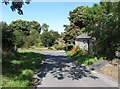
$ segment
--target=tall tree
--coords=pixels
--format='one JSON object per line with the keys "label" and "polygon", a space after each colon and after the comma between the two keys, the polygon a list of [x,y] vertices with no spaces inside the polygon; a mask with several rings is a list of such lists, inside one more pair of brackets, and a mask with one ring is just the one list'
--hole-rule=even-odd
{"label": "tall tree", "polygon": [[[117,38],[120,38],[120,31],[118,27],[119,27],[119,14],[118,10],[120,9],[119,4],[120,6],[120,2],[110,3],[112,2],[102,2],[99,4],[95,4],[91,7],[86,6],[82,6],[78,7],[72,11],[71,10],[69,15],[70,25],[65,25],[65,32],[63,36],[66,41],[74,41],[74,38],[76,37],[72,37],[83,32],[88,32],[89,35],[92,36],[93,40],[94,49],[94,53],[100,56],[105,56],[110,59],[115,56],[115,54],[114,56],[115,51],[120,44],[120,39]],[[74,33],[76,29],[79,29],[79,32],[75,32],[77,33],[75,34]],[[73,31],[71,30],[74,29]],[[74,35],[71,35],[72,34]]]}
{"label": "tall tree", "polygon": [[[86,9],[85,13],[84,14],[85,19],[86,17],[86,22],[84,22],[88,25],[86,27],[86,31],[88,31],[91,36],[94,37],[94,43],[95,43],[94,45],[96,49],[96,53],[100,54],[98,55],[103,55],[110,59],[115,56],[115,52],[116,48],[120,41],[118,38],[120,37],[119,32],[120,34],[120,30],[118,30],[118,11],[117,11],[119,7],[119,4],[120,2],[116,2],[118,3],[103,3],[100,5],[95,4],[92,8],[90,8]],[[109,5],[109,9],[105,7],[108,7]]]}
{"label": "tall tree", "polygon": [[29,35],[30,33],[30,22],[25,20],[19,20],[21,19],[13,21],[9,24],[9,25],[11,29],[15,31],[15,30],[19,30],[23,31],[25,35]]}
{"label": "tall tree", "polygon": [[76,36],[79,36],[77,35],[81,34],[81,30],[85,27],[84,19],[85,20],[83,16],[83,13],[85,10],[86,9],[89,7],[85,5],[86,6],[80,6],[76,8],[72,11],[69,12],[69,17],[68,18],[70,22],[70,25],[64,25],[65,29],[64,28],[65,32],[63,38],[65,42],[65,43],[74,44],[75,44],[75,40]]}
{"label": "tall tree", "polygon": [[3,61],[2,59],[3,62],[7,61],[8,62],[10,58],[14,55],[15,51],[14,46],[15,35],[14,37],[13,31],[10,30],[8,24],[4,22],[0,22],[0,29],[2,32],[2,55]]}
{"label": "tall tree", "polygon": [[[15,20],[17,21],[12,21],[9,25],[10,29],[12,30],[15,36],[15,49],[17,50],[18,47],[20,47],[24,46],[24,42],[26,46],[27,44],[27,48],[29,45],[29,47],[34,45],[37,39],[38,41],[39,37],[36,35],[40,35],[41,34],[37,34],[41,32],[41,28],[40,30],[41,26],[40,25],[37,21],[33,21],[19,20]],[[29,42],[26,42],[27,41]],[[31,42],[32,41],[34,42]]]}
{"label": "tall tree", "polygon": [[0,22],[0,27],[1,29],[0,30],[2,30],[2,49],[7,51],[12,50],[14,50],[14,38],[13,31],[10,30],[8,24],[5,22]]}
{"label": "tall tree", "polygon": [[41,27],[39,22],[32,20],[34,21],[30,21],[30,30],[34,30],[38,31],[39,34],[41,31]]}

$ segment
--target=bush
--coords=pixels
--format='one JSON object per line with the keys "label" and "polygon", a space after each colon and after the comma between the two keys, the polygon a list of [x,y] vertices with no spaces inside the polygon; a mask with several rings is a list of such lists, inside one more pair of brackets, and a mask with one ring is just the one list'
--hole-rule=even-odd
{"label": "bush", "polygon": [[52,46],[54,44],[55,38],[49,33],[51,32],[43,32],[41,36],[41,41],[43,46],[48,47]]}
{"label": "bush", "polygon": [[27,76],[32,76],[33,75],[33,71],[30,69],[24,69],[26,70],[22,70],[22,75]]}
{"label": "bush", "polygon": [[69,57],[72,57],[75,53],[69,51],[65,54]]}
{"label": "bush", "polygon": [[86,51],[82,50],[79,48],[74,48],[70,50],[71,51],[66,52],[66,55],[71,58],[78,61],[80,64],[89,65],[93,64],[94,63],[99,60],[102,60],[104,58],[97,58],[96,56],[92,55],[88,55]]}
{"label": "bush", "polygon": [[69,51],[75,46],[73,44],[67,44],[65,47],[66,52],[67,51]]}
{"label": "bush", "polygon": [[59,44],[55,44],[53,47],[58,50],[64,50],[65,49],[65,45]]}

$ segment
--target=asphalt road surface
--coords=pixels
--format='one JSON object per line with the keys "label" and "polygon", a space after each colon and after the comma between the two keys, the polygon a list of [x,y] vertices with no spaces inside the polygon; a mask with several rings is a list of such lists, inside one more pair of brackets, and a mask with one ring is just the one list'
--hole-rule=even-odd
{"label": "asphalt road surface", "polygon": [[36,87],[38,88],[41,87],[117,87],[116,83],[113,82],[109,80],[103,76],[99,74],[91,72],[90,70],[83,66],[79,64],[65,56],[65,52],[63,51],[38,51],[41,53],[45,55],[45,60],[41,65],[41,66],[38,72],[34,75]]}

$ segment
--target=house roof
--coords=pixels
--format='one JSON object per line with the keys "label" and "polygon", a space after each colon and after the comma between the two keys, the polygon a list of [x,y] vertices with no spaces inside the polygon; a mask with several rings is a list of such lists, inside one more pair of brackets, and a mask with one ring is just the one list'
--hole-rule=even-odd
{"label": "house roof", "polygon": [[83,33],[75,38],[78,38],[76,39],[83,38],[91,38],[91,36],[88,36],[88,33]]}

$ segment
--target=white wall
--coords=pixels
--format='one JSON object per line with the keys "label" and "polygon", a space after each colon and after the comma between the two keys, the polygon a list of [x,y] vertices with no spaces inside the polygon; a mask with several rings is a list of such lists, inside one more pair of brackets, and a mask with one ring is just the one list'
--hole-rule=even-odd
{"label": "white wall", "polygon": [[84,50],[88,50],[88,40],[86,39],[80,39],[79,41],[75,41],[75,45],[79,47]]}

